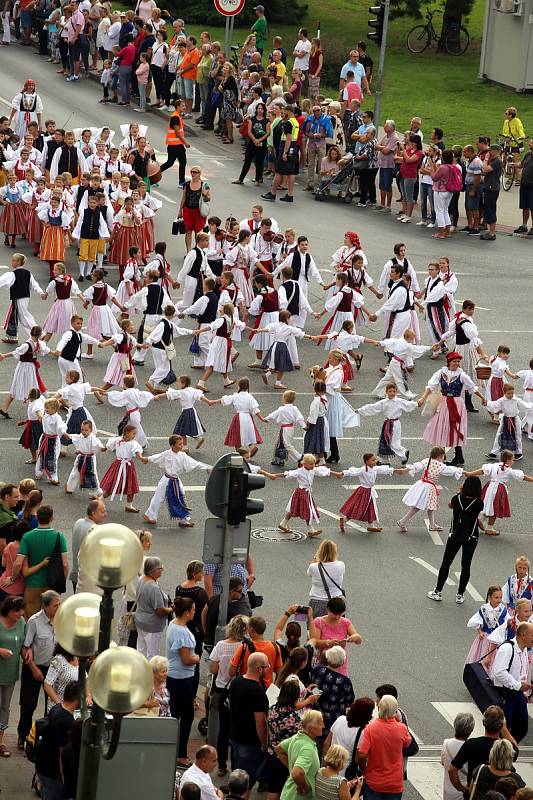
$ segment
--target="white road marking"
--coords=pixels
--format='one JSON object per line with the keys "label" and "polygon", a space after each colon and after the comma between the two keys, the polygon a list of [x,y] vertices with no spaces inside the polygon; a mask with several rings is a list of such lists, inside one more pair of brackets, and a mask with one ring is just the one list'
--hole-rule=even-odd
{"label": "white road marking", "polygon": [[1,102],[5,105],[11,108],[12,103],[4,98],[0,96],[0,102]]}
{"label": "white road marking", "polygon": [[105,436],[114,437],[118,435],[118,431],[113,432],[105,431],[106,430],[97,429],[97,434],[100,434]]}
{"label": "white road marking", "polygon": [[414,758],[409,760],[408,779],[420,795],[426,800],[442,800],[443,767],[437,759],[429,761]]}
{"label": "white road marking", "polygon": [[471,713],[475,721],[475,727],[471,737],[483,736],[484,731],[482,719],[483,715],[473,702],[432,702],[431,704],[453,728],[453,721],[458,713]]}
{"label": "white road marking", "polygon": [[531,334],[531,329],[523,330],[498,330],[484,329],[479,331],[481,333],[514,334]]}
{"label": "white road marking", "polygon": [[[198,492],[205,491],[205,486],[200,485],[198,486],[183,486],[185,492]],[[140,486],[139,489],[140,492],[151,493],[155,492],[157,486]]]}
{"label": "white road marking", "polygon": [[153,189],[152,192],[153,194],[169,203],[177,203],[177,200],[174,198],[170,198],[157,190]]}
{"label": "white road marking", "polygon": [[[319,512],[334,519],[339,520],[340,516],[323,508],[318,507]],[[365,528],[350,520],[346,520],[346,526],[354,528],[358,530],[367,533]]]}
{"label": "white road marking", "polygon": [[[419,557],[409,556],[409,559],[421,566],[427,570],[433,575],[438,576],[438,570],[431,565],[427,562]],[[446,581],[446,585],[452,586],[456,586],[456,583],[449,578]]]}
{"label": "white road marking", "polygon": [[[480,602],[484,602],[485,598],[473,587],[469,581],[466,588],[466,592],[476,601]],[[459,580],[460,576],[460,572],[455,572],[455,577]]]}
{"label": "white road marking", "polygon": [[438,531],[431,531],[429,528],[429,519],[423,519],[429,534],[434,544],[438,546],[444,546],[441,538]]}
{"label": "white road marking", "polygon": [[[337,441],[349,441],[353,440],[372,441],[376,441],[377,436],[369,437],[371,436],[357,436],[353,437],[337,437]],[[408,437],[402,436],[402,440],[409,441],[426,441],[421,437]],[[475,440],[484,441],[484,437],[474,437],[468,436],[469,441]],[[301,436],[302,437],[293,437],[296,439],[302,439],[305,437]],[[253,394],[256,395],[260,393],[254,392]],[[298,392],[298,395],[303,394],[303,393]]]}

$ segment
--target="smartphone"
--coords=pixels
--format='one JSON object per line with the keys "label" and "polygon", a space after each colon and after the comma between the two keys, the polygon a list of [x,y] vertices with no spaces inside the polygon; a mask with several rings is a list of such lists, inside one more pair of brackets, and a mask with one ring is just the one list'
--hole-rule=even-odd
{"label": "smartphone", "polygon": [[295,621],[299,621],[302,622],[307,620],[308,614],[308,606],[299,606],[294,616]]}
{"label": "smartphone", "polygon": [[322,692],[318,687],[316,687],[311,690],[311,694],[314,696],[319,696],[323,693]]}

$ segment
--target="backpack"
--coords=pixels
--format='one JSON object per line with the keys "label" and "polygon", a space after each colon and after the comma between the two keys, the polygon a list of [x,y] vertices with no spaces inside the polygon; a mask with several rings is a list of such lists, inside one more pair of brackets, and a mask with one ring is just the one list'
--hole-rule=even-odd
{"label": "backpack", "polygon": [[462,175],[456,167],[452,165],[448,165],[449,167],[449,174],[446,186],[446,190],[452,192],[460,192],[462,189]]}
{"label": "backpack", "polygon": [[35,764],[37,761],[44,737],[50,726],[50,720],[48,716],[39,719],[33,720],[30,731],[26,739],[25,748],[25,753],[27,758],[30,762]]}

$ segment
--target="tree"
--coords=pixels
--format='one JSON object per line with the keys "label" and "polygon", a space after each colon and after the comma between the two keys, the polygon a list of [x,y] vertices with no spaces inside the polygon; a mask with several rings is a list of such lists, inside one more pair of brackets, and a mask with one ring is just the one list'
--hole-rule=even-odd
{"label": "tree", "polygon": [[[445,34],[451,24],[460,25],[463,17],[468,16],[474,4],[475,0],[444,0],[440,3],[443,8],[442,25],[440,39],[442,43]],[[412,17],[417,19],[421,18],[427,6],[431,4],[431,0],[391,0],[391,18],[405,16]]]}
{"label": "tree", "polygon": [[[215,9],[213,0],[170,0],[168,7],[171,13],[184,18],[188,22],[197,24],[214,25],[225,25],[225,20]],[[307,13],[307,5],[294,0],[289,5],[282,0],[267,0],[264,5],[268,22],[299,23]],[[256,18],[253,8],[258,3],[248,0],[242,12],[235,17],[235,24],[239,27],[250,27]]]}

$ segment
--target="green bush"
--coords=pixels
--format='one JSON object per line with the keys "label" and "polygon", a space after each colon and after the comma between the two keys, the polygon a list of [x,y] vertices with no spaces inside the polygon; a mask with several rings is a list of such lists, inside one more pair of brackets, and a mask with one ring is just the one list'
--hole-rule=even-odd
{"label": "green bush", "polygon": [[[168,9],[172,15],[182,17],[187,23],[207,25],[220,25],[224,20],[214,7],[213,0],[169,0]],[[307,15],[308,5],[301,3],[297,0],[287,3],[282,0],[265,0],[265,14],[269,23],[279,22],[288,23],[298,23]],[[251,26],[255,20],[254,6],[258,4],[258,0],[248,0],[242,12],[235,17],[235,23],[239,28]]]}

